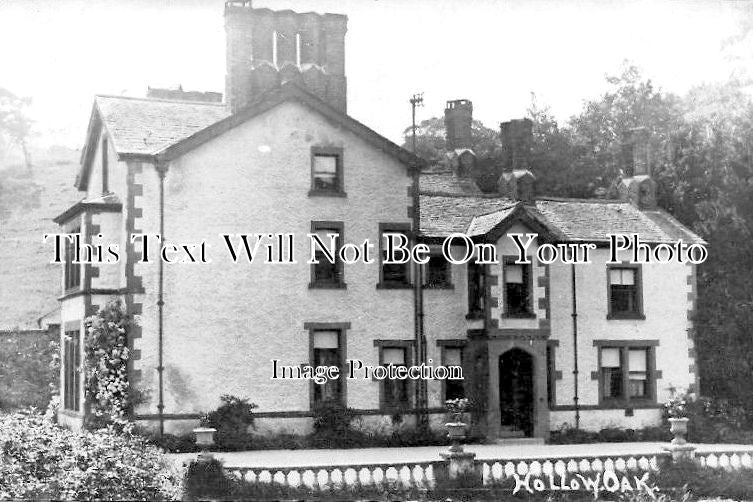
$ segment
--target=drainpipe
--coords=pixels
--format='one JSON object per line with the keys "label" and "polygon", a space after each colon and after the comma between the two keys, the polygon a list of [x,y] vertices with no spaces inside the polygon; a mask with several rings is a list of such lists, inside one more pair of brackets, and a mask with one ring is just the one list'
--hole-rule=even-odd
{"label": "drainpipe", "polygon": [[[158,299],[157,303],[158,313],[158,365],[157,369],[158,373],[158,409],[160,437],[164,436],[164,380],[163,376],[164,370],[163,358],[164,332],[163,328],[164,306],[164,263],[162,259],[158,259]],[[155,165],[159,178],[159,233],[163,243],[165,242],[164,229],[164,183],[167,170],[167,164],[162,161],[157,161]]]}
{"label": "drainpipe", "polygon": [[[427,357],[426,340],[424,330],[423,272],[423,268],[419,263],[414,263],[414,313],[414,332],[418,365],[426,363]],[[423,379],[416,379],[416,397],[417,419],[419,427],[424,428],[428,427],[428,413],[427,409],[428,399],[426,383]],[[413,176],[413,233],[412,240],[414,244],[418,242],[418,237],[420,226],[419,188],[420,176],[420,167],[416,165]]]}
{"label": "drainpipe", "polygon": [[573,397],[575,412],[575,426],[576,430],[580,428],[580,414],[579,401],[578,378],[579,374],[578,363],[578,329],[577,316],[578,318],[577,307],[576,278],[576,268],[574,262],[571,266],[572,307],[573,333],[573,367],[574,389],[574,397]]}

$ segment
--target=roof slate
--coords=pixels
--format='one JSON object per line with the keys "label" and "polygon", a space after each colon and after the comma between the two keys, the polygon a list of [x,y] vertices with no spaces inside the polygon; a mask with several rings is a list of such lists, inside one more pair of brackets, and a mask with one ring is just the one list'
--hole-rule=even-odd
{"label": "roof slate", "polygon": [[[566,240],[594,242],[608,242],[608,234],[622,233],[626,234],[637,233],[643,242],[658,243],[673,243],[679,239],[689,243],[704,243],[704,241],[663,210],[640,210],[628,202],[597,199],[593,200],[571,199],[539,199],[534,207],[526,206],[527,213]],[[481,193],[478,189],[450,174],[432,174],[421,175],[420,216],[420,231],[425,237],[442,238],[456,232],[477,236],[486,234],[513,214],[514,209],[523,204],[510,199]]]}
{"label": "roof slate", "polygon": [[112,138],[117,154],[137,154],[152,155],[177,142],[178,142],[230,115],[226,106],[220,103],[169,100],[98,95],[95,102],[104,123]]}

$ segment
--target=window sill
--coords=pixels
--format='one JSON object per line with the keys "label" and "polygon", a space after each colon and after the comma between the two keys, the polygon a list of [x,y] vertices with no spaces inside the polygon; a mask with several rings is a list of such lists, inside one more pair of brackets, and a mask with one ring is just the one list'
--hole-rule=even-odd
{"label": "window sill", "polygon": [[536,318],[536,314],[532,313],[503,313],[501,318],[520,319],[534,319]]}
{"label": "window sill", "polygon": [[413,285],[409,283],[401,283],[389,282],[385,283],[384,282],[376,284],[376,289],[412,289]]}
{"label": "window sill", "polygon": [[638,313],[612,313],[607,315],[607,320],[646,320],[645,315]]}
{"label": "window sill", "polygon": [[599,404],[599,409],[641,409],[662,408],[664,405],[650,399],[635,399],[627,401],[619,399],[621,400],[602,400]]}
{"label": "window sill", "polygon": [[347,285],[344,283],[309,283],[308,288],[311,289],[347,289]]}
{"label": "window sill", "polygon": [[424,290],[454,290],[454,285],[449,283],[445,283],[447,284],[425,284],[423,287]]}
{"label": "window sill", "polygon": [[308,193],[308,197],[336,197],[343,198],[347,197],[347,193],[343,191],[339,191],[317,190],[311,189]]}

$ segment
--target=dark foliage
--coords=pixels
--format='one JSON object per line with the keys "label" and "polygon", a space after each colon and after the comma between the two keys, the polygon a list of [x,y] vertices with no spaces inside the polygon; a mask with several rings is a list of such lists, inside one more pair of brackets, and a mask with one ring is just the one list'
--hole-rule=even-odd
{"label": "dark foliage", "polygon": [[654,427],[649,427],[638,429],[605,428],[597,432],[591,432],[566,426],[551,432],[549,442],[551,444],[574,444],[608,442],[639,442],[643,441],[660,442],[667,442],[671,440],[672,436],[669,431],[668,426]]}
{"label": "dark foliage", "polygon": [[203,426],[216,428],[215,441],[218,447],[223,450],[242,449],[236,447],[244,444],[249,436],[248,429],[254,426],[253,409],[257,408],[256,404],[248,402],[249,400],[230,395],[222,395],[220,399],[222,403],[217,409],[207,414],[202,421]]}
{"label": "dark foliage", "polygon": [[231,493],[232,485],[232,481],[224,474],[222,464],[218,459],[212,459],[208,461],[192,461],[189,465],[185,475],[184,482],[185,497],[189,500],[200,500],[225,498]]}
{"label": "dark foliage", "polygon": [[718,497],[736,500],[753,500],[753,478],[748,470],[727,471],[723,469],[714,469],[704,468],[694,462],[681,462],[665,466],[656,476],[656,484],[665,492],[675,491],[684,492],[689,492],[696,497]]}

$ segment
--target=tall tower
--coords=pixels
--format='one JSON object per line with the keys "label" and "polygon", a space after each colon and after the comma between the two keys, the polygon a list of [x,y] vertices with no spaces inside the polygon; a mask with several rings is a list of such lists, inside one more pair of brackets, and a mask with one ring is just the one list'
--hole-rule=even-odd
{"label": "tall tower", "polygon": [[339,14],[297,13],[290,10],[275,11],[265,8],[253,8],[250,0],[232,0],[225,3],[226,56],[226,102],[233,114],[254,101],[261,95],[287,81],[293,81],[340,111],[346,113],[345,36],[347,29],[347,17]]}

